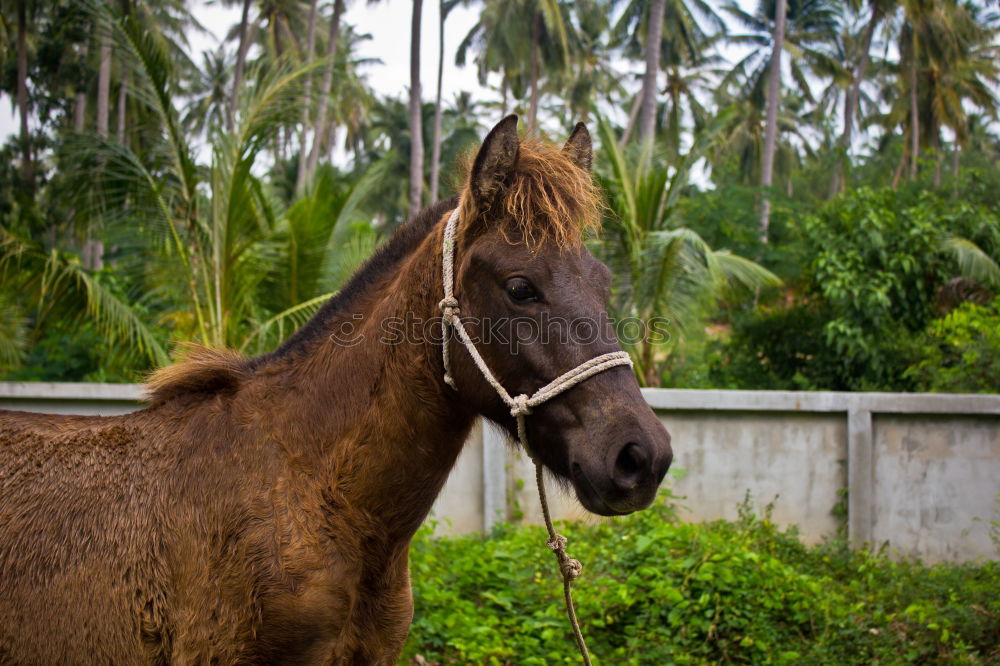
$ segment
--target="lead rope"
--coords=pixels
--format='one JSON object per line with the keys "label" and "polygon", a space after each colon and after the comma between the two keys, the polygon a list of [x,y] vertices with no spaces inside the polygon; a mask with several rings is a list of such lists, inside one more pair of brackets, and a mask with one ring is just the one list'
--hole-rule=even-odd
{"label": "lead rope", "polygon": [[555,555],[562,576],[566,609],[584,664],[591,666],[590,656],[576,616],[571,589],[572,581],[579,577],[583,567],[579,561],[569,557],[566,551],[567,539],[554,531],[544,486],[542,466],[528,445],[525,420],[534,407],[556,396],[592,376],[614,367],[633,364],[626,351],[619,351],[600,355],[581,364],[551,381],[531,395],[521,394],[512,397],[494,376],[472,341],[461,320],[461,313],[458,302],[454,295],[454,272],[455,238],[459,209],[456,208],[447,221],[442,240],[442,265],[444,297],[439,304],[442,315],[442,325],[444,381],[457,392],[457,387],[451,374],[447,332],[449,327],[453,329],[486,380],[510,409],[510,414],[516,419],[518,439],[535,466],[537,488],[546,528],[549,536],[546,545]]}

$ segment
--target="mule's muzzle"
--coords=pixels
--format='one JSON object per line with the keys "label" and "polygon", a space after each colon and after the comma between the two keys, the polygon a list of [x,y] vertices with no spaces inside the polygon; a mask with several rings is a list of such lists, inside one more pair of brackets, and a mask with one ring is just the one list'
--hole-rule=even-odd
{"label": "mule's muzzle", "polygon": [[672,452],[669,433],[657,422],[653,432],[635,433],[609,446],[607,455],[601,463],[588,465],[575,462],[571,465],[571,478],[579,500],[589,511],[605,516],[622,515],[648,507],[656,497],[657,490],[672,462]]}

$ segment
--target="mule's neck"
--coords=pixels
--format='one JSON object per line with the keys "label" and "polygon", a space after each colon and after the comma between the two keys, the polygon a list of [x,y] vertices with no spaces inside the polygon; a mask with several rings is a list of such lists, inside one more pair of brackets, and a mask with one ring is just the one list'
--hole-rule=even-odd
{"label": "mule's neck", "polygon": [[334,501],[342,510],[363,512],[367,520],[374,519],[383,535],[407,540],[425,518],[457,458],[476,416],[460,403],[459,396],[444,383],[440,339],[441,260],[440,243],[444,224],[441,220],[392,274],[383,276],[358,298],[356,313],[331,322],[325,335],[291,369],[295,390],[309,406],[311,425],[287,424],[307,436],[301,444],[310,450],[334,492]]}

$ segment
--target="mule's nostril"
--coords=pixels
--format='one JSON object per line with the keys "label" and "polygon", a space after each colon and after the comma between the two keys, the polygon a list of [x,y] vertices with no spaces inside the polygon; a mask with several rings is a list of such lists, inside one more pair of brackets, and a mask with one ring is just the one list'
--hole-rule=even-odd
{"label": "mule's nostril", "polygon": [[635,487],[639,482],[647,465],[647,456],[643,448],[635,442],[628,442],[621,449],[615,461],[614,478],[617,485],[623,489],[630,489]]}

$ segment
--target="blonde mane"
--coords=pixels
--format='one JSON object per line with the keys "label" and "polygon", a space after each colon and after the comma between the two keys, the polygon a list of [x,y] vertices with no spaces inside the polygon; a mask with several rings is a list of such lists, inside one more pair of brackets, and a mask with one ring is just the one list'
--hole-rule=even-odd
{"label": "blonde mane", "polygon": [[[501,232],[508,241],[521,235],[530,248],[553,241],[560,247],[578,246],[589,232],[596,231],[600,226],[601,214],[605,206],[601,194],[590,173],[573,162],[569,154],[554,144],[533,138],[522,138],[514,171],[505,185],[499,202],[488,211],[477,211],[467,185],[462,196],[462,219],[467,220],[475,219],[476,213],[488,213],[499,218]],[[465,171],[467,184],[473,162],[469,159]]]}

